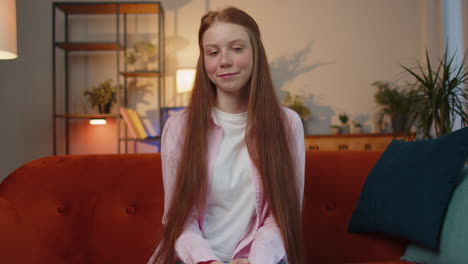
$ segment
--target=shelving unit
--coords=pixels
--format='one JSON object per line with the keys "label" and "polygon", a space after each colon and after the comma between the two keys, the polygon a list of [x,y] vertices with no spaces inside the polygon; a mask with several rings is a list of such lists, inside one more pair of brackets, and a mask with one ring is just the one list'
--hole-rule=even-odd
{"label": "shelving unit", "polygon": [[[161,108],[163,107],[164,85],[165,48],[164,43],[164,10],[159,2],[53,2],[53,53],[53,151],[54,155],[65,154],[75,154],[70,148],[70,141],[71,123],[93,118],[103,118],[115,120],[115,128],[108,140],[115,140],[117,153],[128,152],[128,142],[151,142],[158,141],[162,126],[162,117]],[[151,89],[153,97],[150,102],[145,102],[150,110],[158,123],[153,130],[155,136],[144,140],[129,137],[128,130],[119,113],[120,107],[135,107],[130,105],[129,98],[135,91],[131,89],[130,82],[142,79],[151,79],[155,85]],[[156,37],[157,53],[156,69],[145,71],[133,71],[125,59],[127,55],[127,49],[131,47],[130,35],[136,38],[140,35],[148,37]],[[94,110],[90,110],[84,105],[82,92],[97,84],[98,80],[112,79],[115,84],[123,89],[117,89],[116,96],[117,101],[109,114],[98,113]],[[152,32],[140,32],[136,30],[142,23],[144,27],[154,29]],[[73,72],[78,72],[78,77],[73,77]],[[129,30],[129,24],[134,30]]]}

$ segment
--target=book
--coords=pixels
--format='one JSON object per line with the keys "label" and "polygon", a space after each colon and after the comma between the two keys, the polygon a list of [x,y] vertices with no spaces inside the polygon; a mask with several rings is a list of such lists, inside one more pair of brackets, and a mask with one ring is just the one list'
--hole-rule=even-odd
{"label": "book", "polygon": [[139,140],[140,139],[145,139],[149,136],[148,135],[142,121],[136,111],[132,109],[128,109],[131,119],[135,125]]}
{"label": "book", "polygon": [[125,122],[126,125],[130,135],[129,136],[134,138],[138,138],[138,136],[135,125],[132,121],[129,115],[128,110],[127,108],[121,107],[120,108],[120,113]]}

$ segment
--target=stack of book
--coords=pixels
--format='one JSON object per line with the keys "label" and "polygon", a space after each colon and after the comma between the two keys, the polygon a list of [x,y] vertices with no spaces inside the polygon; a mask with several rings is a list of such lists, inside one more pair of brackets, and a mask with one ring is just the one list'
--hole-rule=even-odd
{"label": "stack of book", "polygon": [[145,128],[145,127],[140,117],[135,110],[129,108],[121,107],[120,108],[120,113],[126,124],[130,134],[130,136],[141,140],[150,138],[150,136]]}

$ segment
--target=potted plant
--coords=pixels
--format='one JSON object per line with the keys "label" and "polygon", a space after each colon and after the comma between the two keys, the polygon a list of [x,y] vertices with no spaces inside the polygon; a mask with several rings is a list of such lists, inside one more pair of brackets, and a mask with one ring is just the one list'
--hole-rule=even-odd
{"label": "potted plant", "polygon": [[362,133],[362,127],[361,123],[355,120],[353,120],[352,123],[353,124],[350,129],[350,133],[353,134],[358,134]]}
{"label": "potted plant", "polygon": [[84,91],[83,95],[88,97],[88,99],[93,107],[98,105],[99,113],[110,113],[111,104],[116,102],[116,95],[117,87],[112,85],[112,79],[109,79],[96,86],[94,86],[89,90]]}
{"label": "potted plant", "polygon": [[380,109],[381,121],[384,114],[385,115],[389,115],[391,120],[391,125],[393,133],[405,133],[409,132],[410,128],[410,123],[409,123],[412,111],[412,100],[411,96],[414,92],[411,90],[404,90],[399,87],[394,83],[379,81],[377,81],[371,84],[379,89],[374,95],[375,102],[380,105]]}
{"label": "potted plant", "polygon": [[330,128],[330,134],[331,134],[335,135],[340,133],[340,126],[336,125],[331,125]]}
{"label": "potted plant", "polygon": [[302,99],[297,95],[293,96],[288,92],[286,92],[286,94],[282,102],[283,105],[295,111],[300,117],[303,122],[309,118],[311,114],[311,113],[310,109],[306,106],[305,105]]}
{"label": "potted plant", "polygon": [[127,63],[135,66],[135,71],[146,71],[148,68],[148,63],[156,58],[157,51],[156,47],[153,43],[146,41],[138,41],[133,44],[132,47],[128,53],[126,59]]}
{"label": "potted plant", "polygon": [[454,61],[455,56],[449,57],[447,50],[445,50],[442,58],[436,68],[432,68],[427,49],[426,51],[426,65],[422,65],[418,62],[417,72],[402,65],[407,72],[417,80],[412,86],[414,92],[411,96],[414,108],[414,114],[410,122],[415,125],[418,134],[424,138],[432,138],[432,129],[434,128],[436,137],[438,137],[451,132],[458,117],[462,127],[468,126],[468,93],[466,89],[463,85],[467,83],[468,72],[466,68],[466,53],[460,64],[457,65]]}
{"label": "potted plant", "polygon": [[341,123],[340,130],[341,134],[349,134],[349,125],[347,123],[349,119],[349,116],[345,113],[340,113],[339,115],[339,119]]}

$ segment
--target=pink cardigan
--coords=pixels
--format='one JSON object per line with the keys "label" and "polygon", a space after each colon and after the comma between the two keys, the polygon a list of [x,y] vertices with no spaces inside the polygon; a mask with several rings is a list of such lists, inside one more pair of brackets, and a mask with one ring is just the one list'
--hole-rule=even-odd
{"label": "pink cardigan", "polygon": [[[233,255],[233,259],[240,258],[248,258],[252,264],[275,264],[286,258],[286,254],[278,227],[265,199],[261,185],[260,173],[251,160],[252,174],[256,192],[255,214],[253,224],[244,237],[238,244]],[[176,172],[180,157],[187,111],[183,110],[176,113],[168,119],[162,135],[161,150],[164,190],[165,190],[163,224],[166,224],[166,215],[169,208],[176,179]],[[176,241],[175,249],[180,260],[187,264],[195,264],[201,262],[219,260],[212,250],[210,244],[203,238],[203,227],[204,211],[199,214],[194,214],[194,218]],[[303,128],[301,120],[295,111],[283,107],[291,140],[291,144],[296,170],[299,174],[297,178],[300,194],[301,204],[303,199],[305,157]],[[212,175],[212,170],[222,137],[222,130],[212,113],[212,123],[209,136],[208,161],[208,175]]]}

